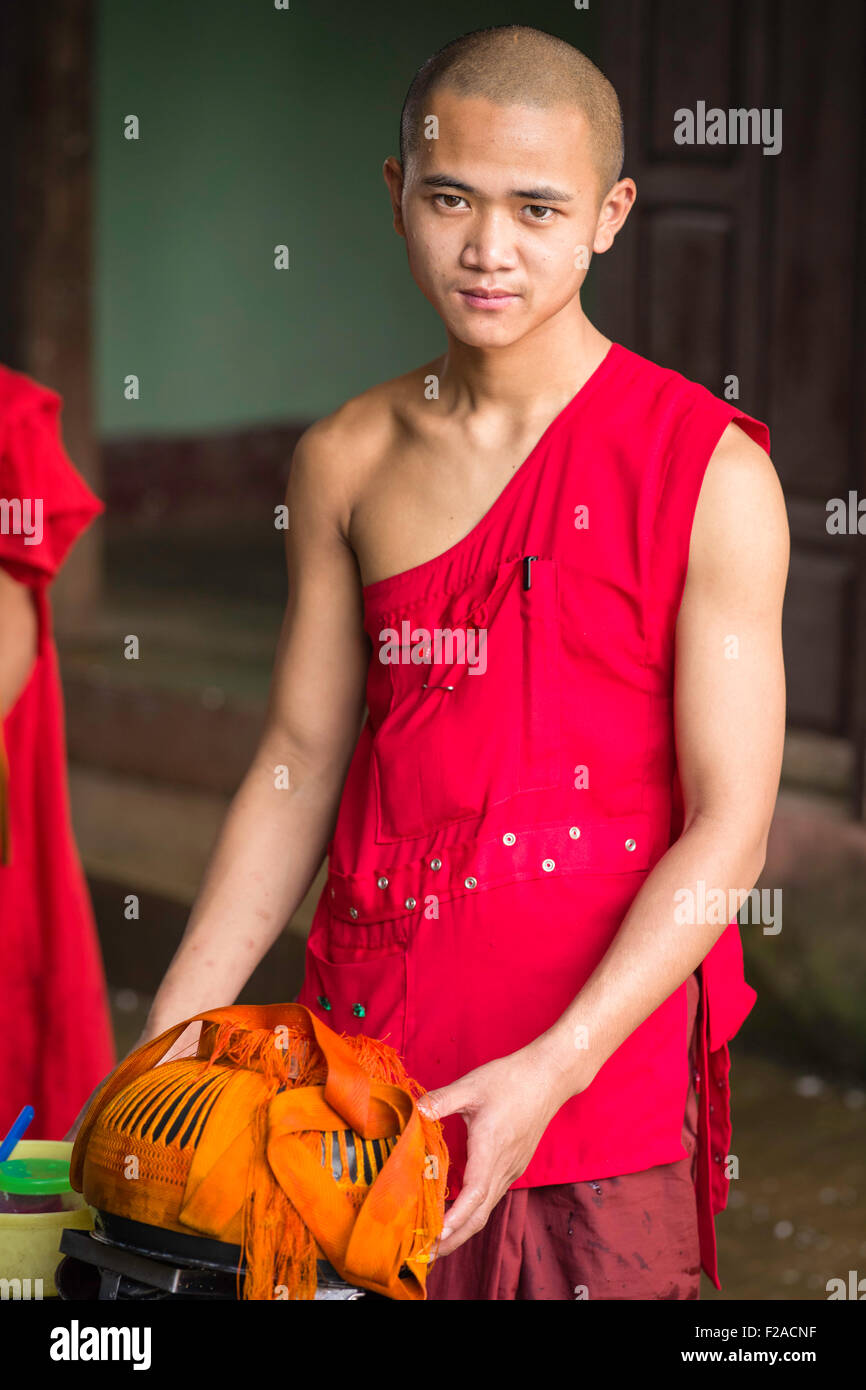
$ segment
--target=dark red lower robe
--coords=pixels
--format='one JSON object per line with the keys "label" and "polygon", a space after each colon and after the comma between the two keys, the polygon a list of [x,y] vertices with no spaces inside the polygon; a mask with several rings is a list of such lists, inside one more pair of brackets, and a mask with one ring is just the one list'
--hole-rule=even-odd
{"label": "dark red lower robe", "polygon": [[701,1264],[699,1215],[696,1202],[699,1135],[699,1102],[703,996],[699,969],[686,979],[690,1074],[681,1138],[688,1157],[673,1162],[602,1180],[509,1189],[492,1210],[486,1226],[449,1255],[434,1261],[428,1273],[427,1298],[433,1300],[526,1300],[682,1301],[699,1299]]}
{"label": "dark red lower robe", "polygon": [[48,588],[77,537],[104,508],[72,465],[62,443],[59,422],[61,397],[28,377],[0,366],[0,566],[32,590],[38,618],[38,653],[27,683],[10,709],[0,711],[0,730],[6,753],[0,759],[0,1133],[4,1133],[22,1106],[31,1103],[36,1111],[27,1138],[62,1138],[92,1088],[113,1068],[115,1057],[103,969],[90,900],[74,840],[69,812],[63,707]]}

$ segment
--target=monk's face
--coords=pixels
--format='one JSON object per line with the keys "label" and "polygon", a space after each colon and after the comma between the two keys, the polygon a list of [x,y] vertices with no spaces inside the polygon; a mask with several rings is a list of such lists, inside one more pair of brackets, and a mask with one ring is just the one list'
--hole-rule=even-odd
{"label": "monk's face", "polygon": [[398,161],[386,161],[385,175],[391,191],[397,230],[405,236],[412,276],[455,337],[469,345],[495,347],[513,343],[575,302],[593,251],[607,249],[605,240],[598,175],[591,158],[586,118],[578,109],[564,104],[546,110],[516,105],[500,106],[480,97],[462,97],[445,88],[432,92],[425,115],[437,118],[424,127],[437,131],[437,138],[420,138],[403,182]]}

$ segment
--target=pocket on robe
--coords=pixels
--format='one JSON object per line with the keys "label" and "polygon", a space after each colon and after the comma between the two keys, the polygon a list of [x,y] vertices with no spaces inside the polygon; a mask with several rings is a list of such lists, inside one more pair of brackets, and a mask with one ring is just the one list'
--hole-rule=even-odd
{"label": "pocket on robe", "polygon": [[523,792],[556,787],[561,782],[561,654],[558,562],[532,558],[529,587],[524,589],[525,559],[519,557],[500,564],[492,575],[476,584],[474,593],[411,605],[385,616],[378,637],[390,631],[399,660],[388,660],[387,707],[380,719],[371,704],[378,841],[385,842],[425,835],[446,824],[484,815],[488,809]]}
{"label": "pocket on robe", "polygon": [[[406,952],[403,948],[386,953],[374,952],[369,959],[334,960],[324,953],[329,949],[324,940],[311,938],[307,941],[305,978],[297,1000],[337,1033],[362,1034],[385,1041],[401,1054],[405,1044],[406,1004]],[[345,948],[331,948],[333,954],[349,953]],[[356,957],[363,952],[360,947],[350,952]]]}

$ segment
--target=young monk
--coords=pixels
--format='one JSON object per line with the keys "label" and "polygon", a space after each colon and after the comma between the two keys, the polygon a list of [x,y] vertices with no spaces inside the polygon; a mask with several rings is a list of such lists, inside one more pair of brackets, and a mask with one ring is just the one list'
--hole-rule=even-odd
{"label": "young monk", "polygon": [[[781,769],[785,693],[779,625],[789,550],[785,510],[765,425],[696,384],[608,339],[587,319],[579,299],[589,257],[608,251],[635,201],[636,185],[622,174],[622,116],[611,84],[571,45],[529,27],[505,26],[464,36],[440,51],[415,76],[402,114],[401,159],[387,158],[383,171],[413,277],[442,320],[448,345],[440,357],[357,396],[307,430],[296,448],[287,490],[289,595],[262,741],[228,815],[184,937],[154,1003],[145,1039],[208,1006],[231,1002],[305,894],[327,849],[330,873],[314,917],[300,1001],[336,1030],[388,1038],[429,1091],[450,1145],[450,1207],[427,1295],[447,1299],[690,1299],[698,1296],[701,1263],[718,1288],[713,1216],[725,1203],[730,1139],[727,1044],[752,1007],[730,891],[751,889],[761,869]],[[289,768],[289,790],[274,789],[279,767]]]}

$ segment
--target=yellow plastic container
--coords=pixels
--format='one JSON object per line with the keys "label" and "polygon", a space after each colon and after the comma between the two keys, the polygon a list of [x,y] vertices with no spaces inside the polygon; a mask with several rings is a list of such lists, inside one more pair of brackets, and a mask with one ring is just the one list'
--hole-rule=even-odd
{"label": "yellow plastic container", "polygon": [[[62,1230],[68,1227],[85,1230],[93,1228],[93,1212],[80,1193],[69,1191],[63,1197],[73,1208],[63,1211],[28,1214],[0,1213],[0,1298],[44,1298],[58,1296],[53,1274],[63,1256],[58,1247]],[[70,1159],[73,1145],[63,1141],[23,1140],[15,1148],[13,1158],[29,1158]]]}

